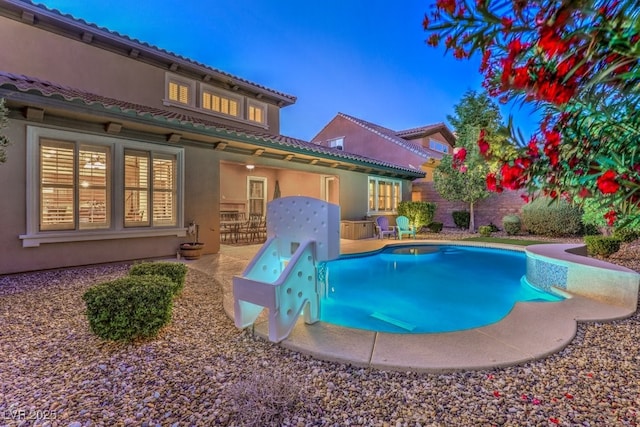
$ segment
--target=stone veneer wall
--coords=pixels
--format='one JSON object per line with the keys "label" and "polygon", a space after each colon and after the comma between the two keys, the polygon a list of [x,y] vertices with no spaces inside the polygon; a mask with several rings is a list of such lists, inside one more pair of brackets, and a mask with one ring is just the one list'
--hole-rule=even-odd
{"label": "stone veneer wall", "polygon": [[[500,194],[494,193],[487,198],[478,202],[474,207],[476,228],[482,225],[487,225],[492,223],[502,229],[502,218],[509,214],[520,214],[522,206],[525,204],[521,197],[522,192],[510,191],[506,191]],[[437,207],[434,221],[441,222],[447,227],[455,227],[452,216],[452,212],[458,210],[468,210],[468,204],[461,202],[453,202],[443,199],[434,188],[433,182],[413,182],[413,200],[419,200],[437,203]]]}

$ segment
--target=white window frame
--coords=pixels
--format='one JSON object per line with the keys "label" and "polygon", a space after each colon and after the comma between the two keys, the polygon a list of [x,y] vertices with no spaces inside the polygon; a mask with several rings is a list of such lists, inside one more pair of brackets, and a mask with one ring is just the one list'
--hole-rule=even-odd
{"label": "white window frame", "polygon": [[[447,154],[450,152],[450,148],[448,144],[435,140],[431,139],[429,141],[429,148],[435,151]],[[441,147],[443,148],[438,148]]]}
{"label": "white window frame", "polygon": [[[402,181],[397,179],[373,176],[369,176],[367,182],[368,198],[367,196],[368,215],[385,214],[393,214],[397,213],[397,206],[402,200]],[[379,196],[378,191],[380,182],[388,183],[392,185],[391,202],[392,206],[391,210],[380,209],[379,202]],[[373,196],[373,201],[374,207],[372,210],[369,203]],[[373,194],[371,194],[371,182],[373,182]],[[397,187],[397,192],[395,195],[393,192]]]}
{"label": "white window frame", "polygon": [[[165,76],[165,87],[164,104],[169,105],[181,107],[195,107],[196,89],[196,85],[195,81],[188,79],[182,77],[174,74],[166,73]],[[188,103],[183,103],[170,99],[169,94],[169,86],[171,82],[174,82],[189,88],[188,99]]]}
{"label": "white window frame", "polygon": [[[249,122],[260,125],[265,126],[267,125],[267,116],[268,108],[266,103],[261,102],[248,98],[247,99],[246,118]],[[262,120],[260,121],[252,120],[250,117],[250,111],[251,107],[262,110]]]}
{"label": "white window frame", "polygon": [[247,215],[251,214],[250,209],[251,200],[253,199],[257,200],[257,198],[252,198],[250,193],[251,189],[250,187],[251,181],[259,181],[263,183],[263,185],[262,208],[263,213],[266,215],[266,212],[268,196],[267,177],[253,176],[249,175],[246,179],[246,188],[247,202],[246,211]]}
{"label": "white window frame", "polygon": [[[186,229],[179,224],[184,224],[184,149],[180,147],[163,146],[138,141],[64,130],[31,126],[27,126],[27,135],[26,148],[27,158],[26,173],[26,233],[19,236],[24,247],[36,247],[46,243],[104,240],[128,238],[168,236],[186,237]],[[111,223],[109,228],[99,229],[86,229],[39,231],[40,180],[39,175],[39,142],[41,138],[56,139],[90,144],[108,146],[112,154],[112,163],[110,187]],[[176,156],[176,226],[155,226],[133,228],[124,226],[124,148]]]}
{"label": "white window frame", "polygon": [[336,148],[342,150],[344,149],[344,137],[337,137],[339,138],[334,138],[327,141],[328,146],[331,148]]}
{"label": "white window frame", "polygon": [[[201,83],[198,95],[198,107],[205,113],[222,117],[234,119],[238,120],[244,118],[244,105],[243,107],[244,100],[242,96],[220,89],[210,85],[202,84]],[[238,113],[236,116],[216,111],[212,109],[203,108],[203,96],[205,92],[214,95],[234,101],[237,103]]]}

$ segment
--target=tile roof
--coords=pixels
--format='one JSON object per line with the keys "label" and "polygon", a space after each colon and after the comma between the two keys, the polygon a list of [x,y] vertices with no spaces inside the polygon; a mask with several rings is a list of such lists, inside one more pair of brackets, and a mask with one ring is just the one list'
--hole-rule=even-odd
{"label": "tile roof", "polygon": [[416,177],[422,176],[420,171],[359,155],[349,153],[333,148],[325,147],[298,139],[282,135],[273,135],[266,132],[247,130],[219,123],[214,120],[204,119],[185,114],[123,101],[99,95],[35,78],[0,71],[0,95],[12,99],[12,92],[16,92],[65,101],[69,103],[80,103],[101,110],[106,110],[121,115],[141,118],[155,125],[169,124],[194,129],[206,130],[212,134],[231,139],[250,141],[265,145],[271,145],[286,151],[301,151],[309,155],[317,154],[326,158],[363,163],[373,168],[377,167],[387,169],[391,169]]}
{"label": "tile roof", "polygon": [[392,130],[384,127],[361,119],[342,113],[338,113],[338,116],[342,117],[380,136],[426,159],[431,158],[441,159],[442,153],[426,148],[419,144],[414,143],[404,139],[398,135],[398,132]]}
{"label": "tile roof", "polygon": [[402,138],[412,137],[416,137],[431,133],[436,132],[442,129],[442,128],[446,128],[446,125],[442,122],[434,124],[398,131],[397,130],[396,135]]}
{"label": "tile roof", "polygon": [[281,92],[236,76],[180,55],[128,36],[119,33],[75,17],[69,14],[65,14],[56,9],[51,9],[41,4],[35,4],[29,0],[3,0],[13,5],[47,17],[55,22],[62,22],[80,27],[85,30],[89,30],[97,35],[102,34],[112,43],[117,40],[129,46],[138,48],[139,50],[157,54],[171,58],[186,65],[194,66],[210,73],[225,77],[240,84],[248,85],[253,87],[270,93],[287,100],[291,104],[296,102],[297,97]]}

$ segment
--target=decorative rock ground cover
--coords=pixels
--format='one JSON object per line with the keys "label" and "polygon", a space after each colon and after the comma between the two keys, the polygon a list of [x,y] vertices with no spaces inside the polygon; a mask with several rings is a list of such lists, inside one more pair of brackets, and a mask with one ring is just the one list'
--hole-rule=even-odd
{"label": "decorative rock ground cover", "polygon": [[[320,361],[290,351],[237,330],[223,311],[220,287],[210,276],[190,268],[183,292],[175,301],[172,323],[155,340],[124,345],[103,342],[89,332],[82,295],[91,284],[126,275],[129,264],[86,267],[0,277],[0,425],[101,426],[210,426],[214,425],[369,426],[473,426],[477,425],[542,426],[640,426],[640,318],[637,313],[631,318],[610,323],[580,324],[575,340],[561,352],[540,360],[515,367],[437,375],[379,371]],[[611,260],[639,271],[640,245],[627,245]]]}

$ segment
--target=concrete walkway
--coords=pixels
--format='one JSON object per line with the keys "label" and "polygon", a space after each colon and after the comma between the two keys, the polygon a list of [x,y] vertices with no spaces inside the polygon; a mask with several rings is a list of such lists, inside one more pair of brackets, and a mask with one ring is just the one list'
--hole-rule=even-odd
{"label": "concrete walkway", "polygon": [[[607,321],[627,317],[634,313],[621,307],[601,303],[594,300],[578,296],[572,296],[564,301],[541,303],[533,302],[517,303],[511,312],[501,321],[484,327],[460,332],[425,334],[401,334],[383,333],[347,328],[321,322],[308,326],[300,319],[289,337],[280,343],[284,347],[325,360],[343,362],[358,366],[392,370],[431,372],[447,372],[460,370],[481,369],[519,364],[557,352],[566,346],[575,336],[578,321]],[[212,275],[220,282],[224,293],[224,311],[233,320],[233,304],[232,279],[234,275],[239,275],[258,250],[260,245],[247,246],[223,246],[219,254],[205,256],[196,261],[187,261],[187,265]],[[341,240],[341,253],[366,252],[380,248],[385,244],[408,243],[408,241],[357,240]],[[268,334],[268,325],[263,315],[254,325],[253,332],[267,340]],[[458,241],[453,242],[416,240],[415,243],[456,244],[468,244]],[[507,245],[491,245],[511,249],[523,249]]]}

